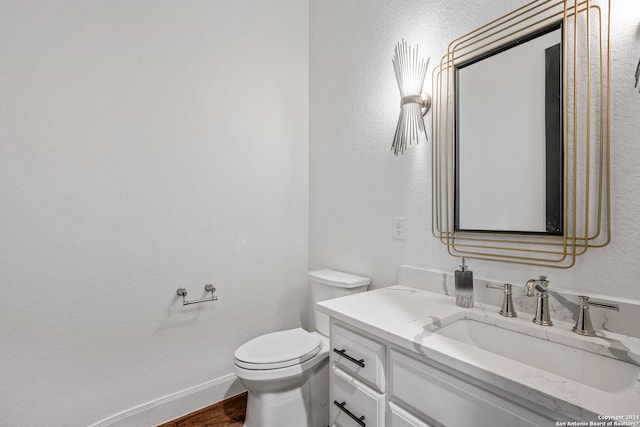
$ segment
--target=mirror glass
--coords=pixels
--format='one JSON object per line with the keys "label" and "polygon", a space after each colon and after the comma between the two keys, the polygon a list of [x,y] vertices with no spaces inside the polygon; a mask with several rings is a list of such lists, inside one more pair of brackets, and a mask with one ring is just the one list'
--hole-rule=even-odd
{"label": "mirror glass", "polygon": [[562,24],[556,24],[456,66],[455,153],[455,231],[535,233],[561,235],[563,231],[563,151]]}

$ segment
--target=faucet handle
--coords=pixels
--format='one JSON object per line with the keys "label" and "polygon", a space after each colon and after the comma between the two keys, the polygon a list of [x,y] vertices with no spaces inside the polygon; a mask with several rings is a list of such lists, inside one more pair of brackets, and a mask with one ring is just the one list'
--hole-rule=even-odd
{"label": "faucet handle", "polygon": [[578,318],[575,325],[572,329],[572,331],[580,335],[595,336],[596,334],[591,321],[589,307],[594,306],[619,311],[619,304],[613,304],[600,302],[590,301],[590,297],[581,295],[579,297],[579,309]]}
{"label": "faucet handle", "polygon": [[594,306],[598,307],[612,310],[619,311],[619,305],[617,304],[606,303],[602,302],[590,301],[589,297],[587,296],[580,296],[581,302],[583,301],[590,306]]}
{"label": "faucet handle", "polygon": [[502,285],[499,285],[491,283],[486,283],[486,287],[488,288],[504,290],[504,296],[502,306],[499,314],[506,317],[518,317],[514,307],[512,296],[512,284],[506,283]]}

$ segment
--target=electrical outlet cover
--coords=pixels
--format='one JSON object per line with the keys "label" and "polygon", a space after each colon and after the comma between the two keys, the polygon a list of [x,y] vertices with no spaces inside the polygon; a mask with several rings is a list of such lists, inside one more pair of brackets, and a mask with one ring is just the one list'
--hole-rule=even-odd
{"label": "electrical outlet cover", "polygon": [[404,222],[405,218],[403,217],[394,217],[392,221],[392,238],[395,240],[404,240]]}

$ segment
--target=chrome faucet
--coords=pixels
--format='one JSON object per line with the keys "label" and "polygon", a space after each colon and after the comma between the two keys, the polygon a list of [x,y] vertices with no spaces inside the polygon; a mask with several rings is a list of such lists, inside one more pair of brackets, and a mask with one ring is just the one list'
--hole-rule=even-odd
{"label": "chrome faucet", "polygon": [[502,285],[498,285],[490,283],[486,283],[486,287],[488,288],[504,290],[504,296],[502,306],[499,314],[506,317],[518,317],[514,307],[512,296],[512,285],[507,283]]}
{"label": "chrome faucet", "polygon": [[596,334],[591,321],[589,307],[594,306],[619,311],[619,305],[600,302],[590,301],[589,296],[579,296],[579,309],[578,318],[575,325],[572,329],[572,331],[580,335],[595,336]]}
{"label": "chrome faucet", "polygon": [[[552,326],[553,324],[550,317],[548,295],[549,282],[547,280],[546,276],[539,276],[539,279],[531,279],[527,281],[524,288],[524,292],[528,297],[537,296],[537,301],[535,315],[532,321],[537,324],[544,326]],[[533,290],[537,291],[535,294]]]}

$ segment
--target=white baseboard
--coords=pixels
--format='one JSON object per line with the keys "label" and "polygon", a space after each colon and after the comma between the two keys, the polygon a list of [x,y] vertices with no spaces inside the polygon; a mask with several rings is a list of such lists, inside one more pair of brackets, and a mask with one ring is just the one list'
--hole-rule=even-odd
{"label": "white baseboard", "polygon": [[246,391],[234,374],[230,374],[157,399],[113,415],[88,427],[152,427],[177,418]]}

